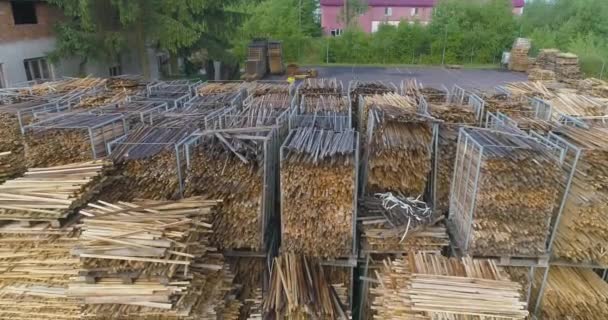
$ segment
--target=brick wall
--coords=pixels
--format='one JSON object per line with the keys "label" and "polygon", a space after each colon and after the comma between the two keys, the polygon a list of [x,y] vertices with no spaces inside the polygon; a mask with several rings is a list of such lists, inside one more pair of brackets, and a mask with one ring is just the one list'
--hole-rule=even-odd
{"label": "brick wall", "polygon": [[35,6],[38,24],[20,25],[15,25],[12,12],[10,1],[0,0],[0,43],[4,43],[18,41],[39,39],[49,37],[53,35],[53,27],[56,22],[60,20],[62,16],[59,10],[48,5],[48,4],[41,2],[37,2]]}

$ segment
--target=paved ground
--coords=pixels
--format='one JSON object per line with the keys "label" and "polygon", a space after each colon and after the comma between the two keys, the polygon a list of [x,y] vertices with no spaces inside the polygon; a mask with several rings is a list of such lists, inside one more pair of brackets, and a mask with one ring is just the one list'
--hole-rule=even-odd
{"label": "paved ground", "polygon": [[466,89],[475,89],[488,90],[493,88],[498,85],[508,82],[527,80],[526,73],[517,73],[499,70],[479,70],[465,69],[461,70],[449,69],[438,67],[338,67],[316,67],[319,72],[319,77],[334,77],[342,81],[347,88],[349,81],[354,80],[370,81],[375,80],[389,81],[395,83],[398,87],[402,80],[410,78],[415,78],[420,82],[427,87],[440,87],[442,84],[450,88],[456,83]]}

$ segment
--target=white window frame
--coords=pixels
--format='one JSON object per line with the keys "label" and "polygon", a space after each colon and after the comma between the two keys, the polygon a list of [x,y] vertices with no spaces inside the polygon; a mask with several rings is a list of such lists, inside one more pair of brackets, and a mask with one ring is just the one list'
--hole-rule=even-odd
{"label": "white window frame", "polygon": [[4,70],[4,64],[2,63],[0,63],[0,88],[6,88],[7,86],[7,81],[6,76]]}
{"label": "white window frame", "polygon": [[[48,80],[53,79],[53,74],[52,65],[48,61],[46,57],[39,57],[33,58],[23,60],[26,77],[28,81],[37,80]],[[47,75],[44,74],[43,62],[46,64],[47,70],[46,69]],[[38,73],[40,77],[36,77],[34,70],[37,68]],[[27,63],[28,67],[25,67]]]}
{"label": "white window frame", "polygon": [[412,8],[411,12],[411,16],[418,16],[419,14],[419,8],[417,7],[413,7],[415,8]]}
{"label": "white window frame", "polygon": [[334,37],[341,36],[343,33],[343,29],[337,28],[338,29],[333,29],[330,31],[330,35]]}
{"label": "white window frame", "polygon": [[393,12],[392,7],[385,7],[385,16],[389,17],[392,16]]}
{"label": "white window frame", "polygon": [[122,71],[122,66],[119,64],[108,67],[110,68],[109,69],[109,73],[110,77],[118,76],[123,74]]}

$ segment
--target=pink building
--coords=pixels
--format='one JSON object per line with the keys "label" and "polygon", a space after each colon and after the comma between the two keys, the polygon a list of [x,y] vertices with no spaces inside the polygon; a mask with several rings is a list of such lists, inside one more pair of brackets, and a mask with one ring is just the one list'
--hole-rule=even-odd
{"label": "pink building", "polygon": [[[367,0],[368,6],[367,10],[361,13],[358,19],[358,23],[363,30],[368,33],[377,31],[380,24],[388,24],[397,25],[403,20],[412,23],[418,21],[423,24],[428,24],[431,19],[433,9],[438,0]],[[344,24],[341,20],[344,10],[344,0],[320,0],[321,8],[321,23],[324,30],[325,34],[335,36],[341,34],[344,28]],[[523,14],[524,0],[512,0],[513,6],[513,13],[518,15]]]}

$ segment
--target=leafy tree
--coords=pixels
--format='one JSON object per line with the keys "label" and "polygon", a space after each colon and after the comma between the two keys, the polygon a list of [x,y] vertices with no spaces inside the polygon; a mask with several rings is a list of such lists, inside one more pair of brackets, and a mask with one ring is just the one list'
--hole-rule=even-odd
{"label": "leafy tree", "polygon": [[52,57],[56,59],[60,57],[73,56],[81,58],[81,67],[89,60],[102,60],[113,59],[120,53],[133,48],[138,56],[144,77],[149,77],[148,48],[167,50],[173,55],[198,48],[206,48],[211,57],[225,57],[228,38],[242,15],[230,8],[239,0],[47,0],[61,8],[69,19],[57,26],[58,46]]}

